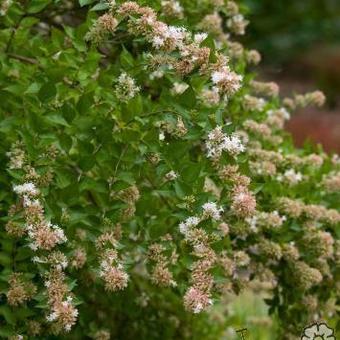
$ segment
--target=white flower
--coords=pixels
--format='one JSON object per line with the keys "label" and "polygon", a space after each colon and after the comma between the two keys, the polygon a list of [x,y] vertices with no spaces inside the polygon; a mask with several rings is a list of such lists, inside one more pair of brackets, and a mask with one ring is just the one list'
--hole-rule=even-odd
{"label": "white flower", "polygon": [[37,263],[43,263],[46,261],[44,261],[40,258],[38,256],[34,256],[32,259],[32,262]]}
{"label": "white flower", "polygon": [[171,93],[174,95],[178,94],[179,95],[185,92],[185,91],[189,86],[188,84],[175,82],[172,89],[171,88]]}
{"label": "white flower", "polygon": [[46,320],[50,322],[51,322],[57,319],[58,318],[58,314],[56,312],[52,312],[51,314],[46,317]]}
{"label": "white flower", "polygon": [[159,48],[163,46],[165,41],[162,37],[158,36],[154,36],[152,42],[152,43],[155,48]]}
{"label": "white flower", "polygon": [[171,180],[175,180],[178,176],[178,174],[174,171],[172,170],[165,175],[165,179],[171,181]]}
{"label": "white flower", "polygon": [[245,148],[240,139],[238,136],[231,136],[229,137],[225,137],[222,144],[222,149],[230,153],[231,154],[238,154],[245,151]]}
{"label": "white flower", "polygon": [[162,78],[164,75],[164,71],[160,69],[159,70],[153,71],[150,75],[149,77],[151,80],[158,79]]}
{"label": "white flower", "polygon": [[180,17],[183,13],[183,9],[179,2],[180,1],[171,0],[169,1],[161,1],[162,8],[163,7],[168,7],[170,8],[172,13],[177,16]]}
{"label": "white flower", "polygon": [[195,43],[199,44],[201,43],[207,38],[208,34],[206,33],[198,33],[194,35],[194,39]]}
{"label": "white flower", "polygon": [[270,117],[274,115],[276,113],[280,114],[280,116],[282,116],[285,120],[289,120],[290,118],[290,114],[287,110],[286,108],[281,108],[277,110],[268,110],[267,112],[267,116]]}
{"label": "white flower", "polygon": [[38,245],[34,242],[32,242],[28,244],[28,247],[34,251],[37,251],[38,249]]}
{"label": "white flower", "polygon": [[217,126],[216,128],[209,133],[207,142],[206,143],[207,153],[207,157],[210,158],[220,157],[223,151],[225,151],[232,155],[237,155],[240,153],[245,151],[245,148],[241,141],[240,137],[236,135],[228,136],[224,134],[221,127]]}
{"label": "white flower", "polygon": [[244,100],[243,105],[246,110],[255,111],[262,111],[267,103],[263,98],[253,97],[255,96],[246,95],[244,96]]}
{"label": "white flower", "polygon": [[42,207],[40,201],[37,199],[32,200],[26,195],[24,195],[23,198],[23,203],[24,207],[33,207],[38,208],[38,207],[42,209]]}
{"label": "white flower", "polygon": [[181,233],[185,235],[188,233],[189,229],[195,227],[200,223],[200,219],[198,217],[194,216],[190,217],[188,217],[185,221],[180,223],[179,225],[179,229]]}
{"label": "white flower", "polygon": [[178,45],[181,45],[182,40],[185,38],[186,33],[186,29],[183,27],[168,26],[168,31],[166,32],[166,36],[175,40],[176,40]]}
{"label": "white flower", "polygon": [[216,84],[222,81],[227,77],[227,73],[223,72],[215,71],[214,73],[213,71],[211,78],[212,78],[212,82]]}
{"label": "white flower", "polygon": [[118,79],[117,83],[115,87],[115,92],[116,96],[120,101],[125,102],[129,101],[131,99],[140,91],[140,87],[135,85],[135,80],[131,77],[126,74],[128,73],[122,72],[118,78]]}
{"label": "white flower", "polygon": [[14,192],[18,194],[19,195],[28,194],[26,195],[36,196],[39,192],[34,183],[30,182],[27,182],[21,185],[17,185],[13,187]]}
{"label": "white flower", "polygon": [[257,225],[258,217],[254,215],[255,216],[249,217],[248,216],[245,220],[249,225],[250,226],[250,230],[255,233],[259,231],[258,230]]}
{"label": "white flower", "polygon": [[297,172],[293,169],[289,169],[288,171],[287,169],[283,175],[279,175],[277,178],[278,181],[284,181],[291,185],[295,185],[302,181],[303,177],[301,173],[299,172]]}
{"label": "white flower", "polygon": [[206,202],[202,207],[203,211],[203,215],[206,217],[210,217],[215,220],[220,220],[221,216],[221,214],[224,211],[222,207],[218,207],[216,203],[214,202]]}
{"label": "white flower", "polygon": [[159,139],[160,141],[164,141],[165,137],[165,135],[163,131],[162,130],[159,134]]}
{"label": "white flower", "polygon": [[312,340],[317,339],[330,340],[334,340],[336,339],[334,335],[334,330],[330,328],[324,323],[316,323],[304,329],[304,332],[301,338],[301,340]]}
{"label": "white flower", "polygon": [[222,92],[226,92],[228,94],[233,94],[239,90],[241,86],[241,83],[243,79],[243,77],[230,70],[229,66],[225,66],[220,69],[216,71],[212,72],[211,77],[212,82],[217,85]]}

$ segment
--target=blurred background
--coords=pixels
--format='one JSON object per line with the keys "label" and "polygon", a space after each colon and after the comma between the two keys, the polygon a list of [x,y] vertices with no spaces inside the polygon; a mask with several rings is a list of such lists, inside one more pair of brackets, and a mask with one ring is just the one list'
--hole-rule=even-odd
{"label": "blurred background", "polygon": [[300,1],[292,0],[244,0],[245,4],[249,7],[248,15],[250,22],[244,42],[247,46],[259,50],[263,58],[260,70],[260,79],[276,81],[280,86],[282,96],[318,89],[322,90],[327,96],[327,104],[321,109],[308,108],[298,112],[293,116],[286,128],[292,132],[297,145],[302,145],[306,139],[322,144],[325,150],[340,152],[340,0],[304,0]]}

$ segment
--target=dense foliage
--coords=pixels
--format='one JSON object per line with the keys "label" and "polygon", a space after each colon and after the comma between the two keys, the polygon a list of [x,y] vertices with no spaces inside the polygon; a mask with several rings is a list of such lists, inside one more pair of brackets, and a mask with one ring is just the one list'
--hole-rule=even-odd
{"label": "dense foliage", "polygon": [[278,338],[295,338],[309,322],[322,319],[334,325],[339,316],[340,215],[338,211],[340,181],[338,156],[327,156],[319,147],[294,148],[290,136],[283,131],[284,123],[297,106],[324,104],[323,93],[315,92],[280,100],[278,85],[255,81],[250,66],[259,62],[260,56],[256,51],[244,49],[235,39],[244,32],[248,22],[240,12],[244,9],[232,1],[206,0],[116,2],[31,0],[13,1],[3,0],[1,4],[0,31],[0,106],[1,165],[0,336],[9,338],[134,339],[226,339],[223,306],[213,307],[231,293],[238,293],[246,288],[267,293],[270,311],[280,322]]}

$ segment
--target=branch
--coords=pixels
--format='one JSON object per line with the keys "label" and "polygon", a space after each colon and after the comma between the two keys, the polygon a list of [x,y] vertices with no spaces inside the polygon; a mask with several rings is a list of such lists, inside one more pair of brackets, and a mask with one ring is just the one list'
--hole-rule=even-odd
{"label": "branch", "polygon": [[8,57],[14,59],[28,63],[36,65],[40,65],[39,64],[38,60],[24,56],[15,54],[13,53],[7,53]]}

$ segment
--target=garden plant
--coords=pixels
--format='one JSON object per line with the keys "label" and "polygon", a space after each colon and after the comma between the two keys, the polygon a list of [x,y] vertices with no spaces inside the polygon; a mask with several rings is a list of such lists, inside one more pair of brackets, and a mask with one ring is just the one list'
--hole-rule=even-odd
{"label": "garden plant", "polygon": [[319,91],[280,98],[278,84],[258,81],[253,67],[261,61],[259,53],[242,46],[237,40],[244,34],[248,23],[242,3],[226,0],[155,0],[131,1],[1,0],[0,5],[0,222],[0,337],[13,339],[229,339],[224,322],[228,294],[238,294],[244,290],[265,291],[270,314],[278,323],[277,339],[297,339],[308,324],[321,320],[339,329],[340,298],[339,157],[322,152],[322,147],[309,145],[301,149],[295,148],[290,135],[284,131],[284,125],[296,108],[311,105],[322,106],[326,97]]}

